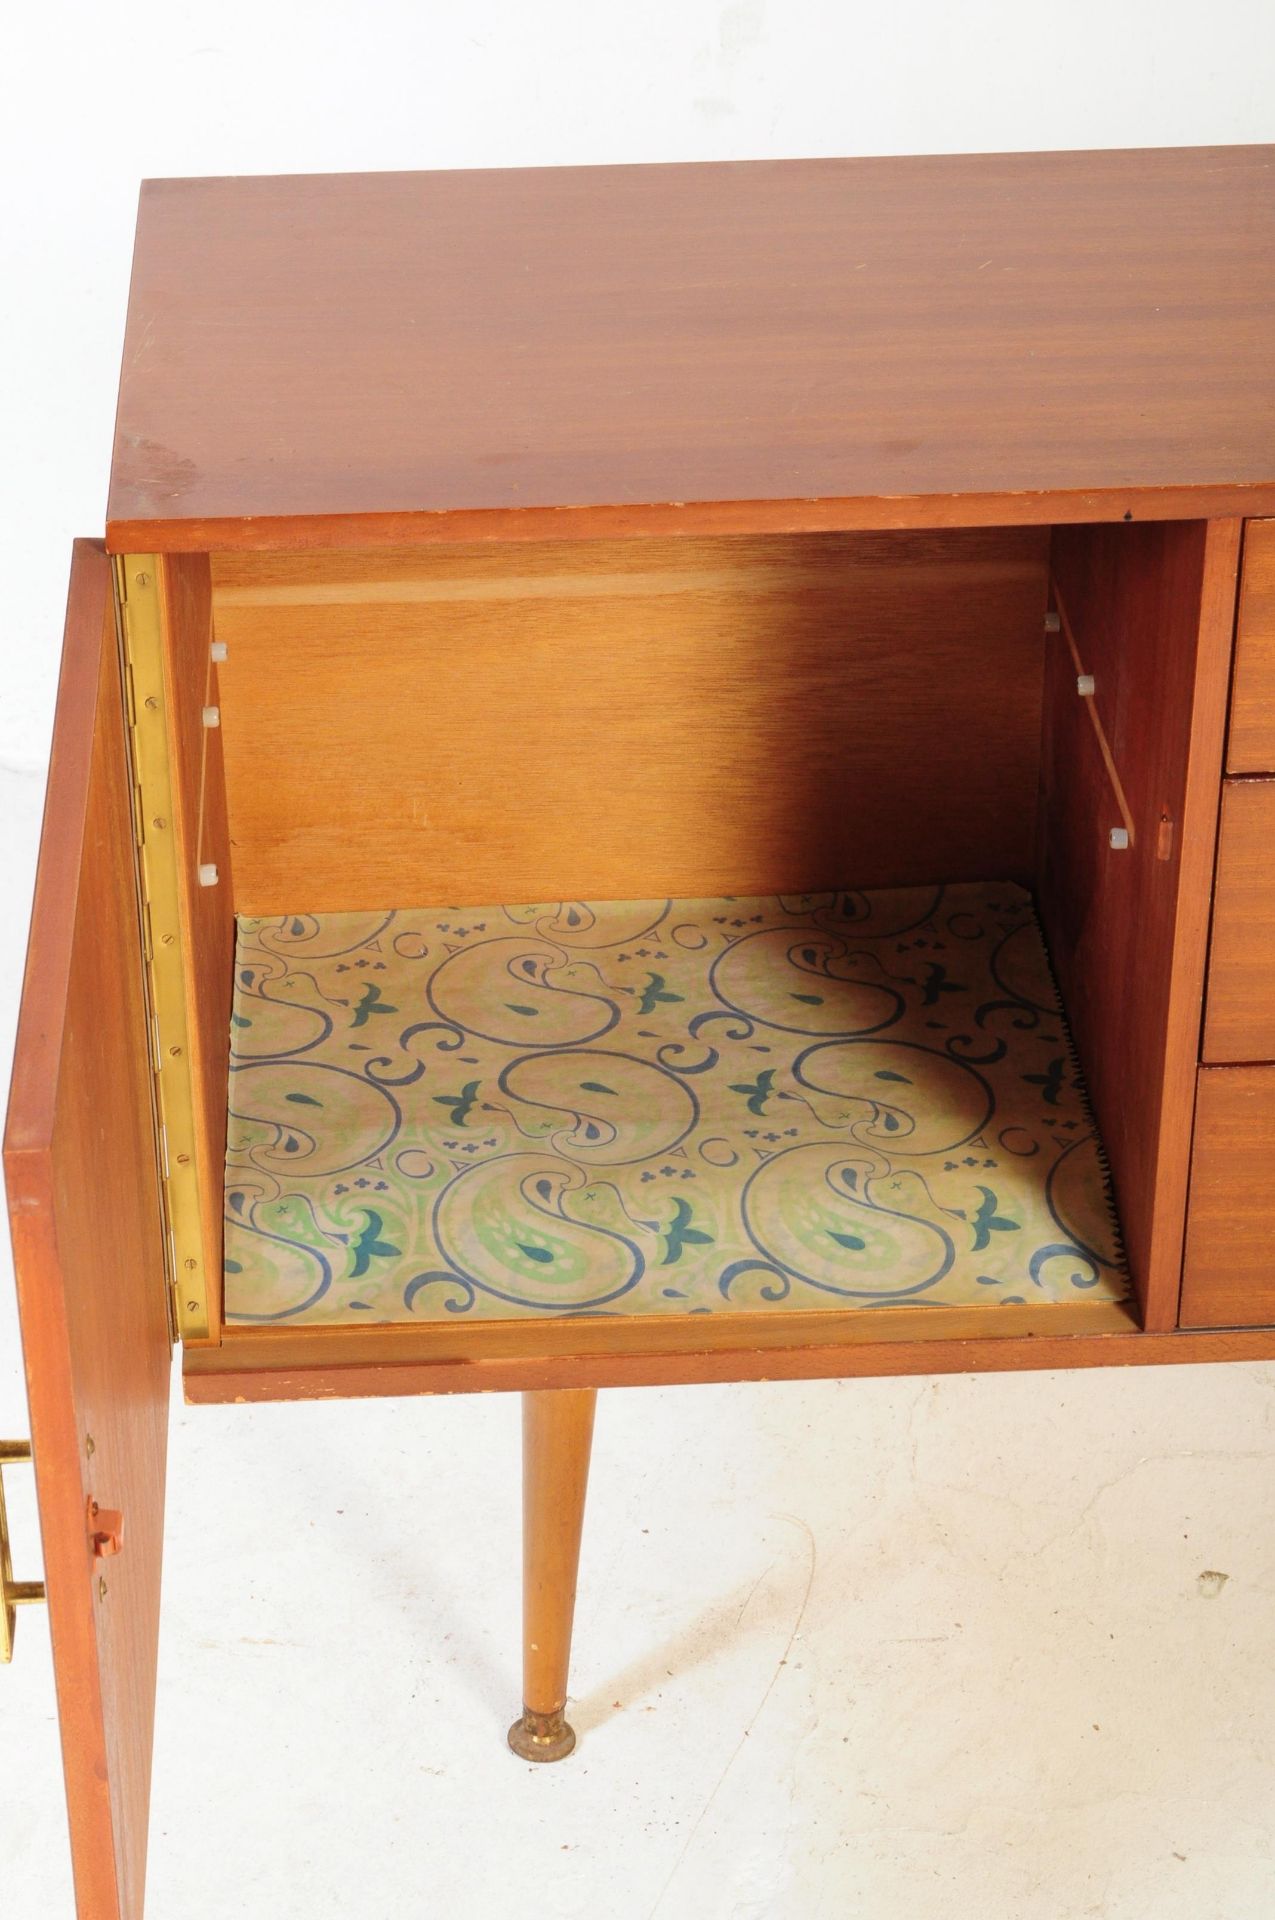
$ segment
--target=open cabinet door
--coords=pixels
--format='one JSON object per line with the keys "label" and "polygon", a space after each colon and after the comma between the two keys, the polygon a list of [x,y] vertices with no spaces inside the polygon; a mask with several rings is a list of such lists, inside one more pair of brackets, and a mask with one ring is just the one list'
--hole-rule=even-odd
{"label": "open cabinet door", "polygon": [[171,1359],[121,681],[112,612],[110,562],[97,544],[79,541],[74,548],[67,623],[4,1154],[13,1237],[79,1920],[138,1920],[142,1912],[155,1697],[167,1423]]}

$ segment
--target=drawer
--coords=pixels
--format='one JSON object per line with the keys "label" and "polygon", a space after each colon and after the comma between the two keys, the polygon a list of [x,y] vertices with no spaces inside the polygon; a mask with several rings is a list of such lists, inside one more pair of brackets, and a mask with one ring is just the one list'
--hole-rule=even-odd
{"label": "drawer", "polygon": [[1246,533],[1236,639],[1235,667],[1226,769],[1233,773],[1275,773],[1275,518],[1250,522]]}
{"label": "drawer", "polygon": [[1275,1060],[1275,778],[1224,781],[1203,1051],[1206,1063]]}
{"label": "drawer", "polygon": [[1183,1327],[1275,1325],[1275,1065],[1201,1069],[1199,1079],[1189,1198],[1181,1316]]}

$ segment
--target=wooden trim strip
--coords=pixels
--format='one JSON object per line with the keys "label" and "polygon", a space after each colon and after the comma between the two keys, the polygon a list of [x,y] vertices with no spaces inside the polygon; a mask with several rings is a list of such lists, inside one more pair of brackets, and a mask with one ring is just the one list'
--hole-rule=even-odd
{"label": "wooden trim strip", "polygon": [[1151,1290],[1145,1318],[1149,1332],[1178,1326],[1180,1314],[1188,1194],[1196,1109],[1198,1068],[1202,1053],[1209,937],[1219,832],[1228,704],[1230,695],[1243,525],[1240,520],[1217,520],[1207,527],[1199,622],[1195,688],[1181,821],[1181,862],[1172,947],[1174,958],[1167,1023],[1170,1036],[1181,1036],[1167,1053],[1163,1099],[1166,1113],[1178,1106],[1186,1117],[1182,1128],[1162,1128],[1156,1199],[1156,1238],[1166,1268],[1176,1275],[1175,1286]]}
{"label": "wooden trim strip", "polygon": [[1078,1296],[1072,1301],[1022,1305],[899,1305],[847,1309],[722,1311],[710,1315],[663,1313],[466,1320],[460,1319],[373,1324],[228,1325],[222,1333],[227,1365],[292,1366],[453,1361],[480,1362],[490,1359],[681,1352],[692,1365],[697,1355],[716,1350],[846,1347],[958,1339],[1001,1340],[1029,1335],[1128,1333],[1138,1327],[1133,1306]]}
{"label": "wooden trim strip", "polygon": [[656,535],[911,530],[1275,515],[1275,486],[1212,484],[1121,491],[1078,491],[672,503],[633,506],[501,508],[332,515],[302,514],[240,518],[120,518],[107,521],[107,548],[112,554],[155,549],[168,553],[375,548],[492,540],[590,539]]}
{"label": "wooden trim strip", "polygon": [[298,1365],[236,1364],[234,1346],[185,1352],[184,1395],[189,1403],[218,1404],[256,1401],[406,1396],[423,1394],[717,1383],[745,1381],[971,1373],[1130,1365],[1257,1361],[1275,1358],[1275,1327],[1257,1330],[1110,1334],[922,1341],[766,1350],[742,1348],[690,1356],[680,1353],[609,1354],[490,1359]]}

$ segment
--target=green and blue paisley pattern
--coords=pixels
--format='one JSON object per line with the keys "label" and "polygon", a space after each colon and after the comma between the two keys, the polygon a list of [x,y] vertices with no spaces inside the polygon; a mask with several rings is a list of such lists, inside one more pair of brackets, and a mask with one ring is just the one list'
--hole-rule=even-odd
{"label": "green and blue paisley pattern", "polygon": [[226,1191],[226,1315],[233,1322],[389,1322],[450,1316],[611,1315],[1125,1299],[1129,1289],[1103,1164],[1029,895],[1012,884],[969,884],[862,893],[304,915],[238,922]]}

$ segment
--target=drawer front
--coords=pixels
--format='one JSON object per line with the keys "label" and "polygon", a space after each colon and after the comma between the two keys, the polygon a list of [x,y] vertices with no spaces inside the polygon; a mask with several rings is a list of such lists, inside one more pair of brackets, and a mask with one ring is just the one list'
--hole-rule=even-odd
{"label": "drawer front", "polygon": [[1192,1327],[1275,1325],[1275,1065],[1205,1068],[1200,1071],[1188,1211],[1181,1325]]}
{"label": "drawer front", "polygon": [[1230,773],[1275,773],[1275,519],[1249,522],[1246,532],[1236,640],[1235,669],[1226,767]]}
{"label": "drawer front", "polygon": [[1224,783],[1203,1053],[1206,1063],[1275,1060],[1275,778],[1271,779],[1228,780]]}

